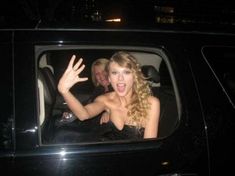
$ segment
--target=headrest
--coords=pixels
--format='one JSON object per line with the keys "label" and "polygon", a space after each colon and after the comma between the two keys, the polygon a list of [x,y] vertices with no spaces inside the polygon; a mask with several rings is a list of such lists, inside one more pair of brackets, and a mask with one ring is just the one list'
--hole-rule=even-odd
{"label": "headrest", "polygon": [[48,69],[43,68],[39,68],[38,73],[38,79],[42,82],[44,90],[44,94],[45,102],[46,104],[50,104],[50,105],[54,103],[56,94],[55,89],[55,85],[53,84],[55,84],[52,77],[51,78],[52,74],[51,75],[49,71],[48,73]]}
{"label": "headrest", "polygon": [[53,74],[50,68],[48,67],[42,67],[44,68],[40,68],[42,73],[44,76],[47,82],[47,83],[51,88],[53,92],[53,94],[55,94],[57,90],[57,87],[55,79]]}
{"label": "headrest", "polygon": [[154,66],[150,65],[143,65],[141,68],[142,72],[147,79],[149,81],[153,81],[155,83],[160,83],[160,77],[159,73]]}

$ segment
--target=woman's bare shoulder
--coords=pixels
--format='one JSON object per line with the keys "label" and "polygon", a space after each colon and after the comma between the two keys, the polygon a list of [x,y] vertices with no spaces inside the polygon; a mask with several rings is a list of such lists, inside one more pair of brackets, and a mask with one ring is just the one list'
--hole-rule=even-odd
{"label": "woman's bare shoulder", "polygon": [[113,98],[114,97],[114,93],[112,92],[108,92],[110,93],[106,93],[97,97],[95,100],[96,101],[107,101]]}
{"label": "woman's bare shoulder", "polygon": [[153,105],[160,104],[160,100],[156,97],[152,96],[150,96],[149,95],[148,100],[150,103],[151,104],[155,104]]}

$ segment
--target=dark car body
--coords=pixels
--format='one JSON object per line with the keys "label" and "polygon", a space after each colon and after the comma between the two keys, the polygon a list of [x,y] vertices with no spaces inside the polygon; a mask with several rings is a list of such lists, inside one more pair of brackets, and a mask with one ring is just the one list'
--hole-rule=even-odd
{"label": "dark car body", "polygon": [[[81,28],[59,29],[51,28],[49,29],[4,29],[0,31],[0,52],[2,64],[1,72],[1,111],[0,124],[1,128],[0,139],[0,166],[5,175],[144,175],[226,175],[233,171],[234,147],[234,120],[235,114],[234,95],[228,91],[225,84],[221,81],[226,68],[232,70],[235,65],[235,33],[218,30],[213,32],[203,31],[159,29],[115,29]],[[38,118],[38,92],[37,88],[38,68],[38,58],[40,54],[40,49],[47,47],[51,50],[56,50],[60,47],[70,47],[77,46],[81,49],[93,50],[97,49],[112,50],[120,50],[124,49],[141,52],[163,52],[167,57],[165,61],[170,73],[175,93],[178,112],[176,116],[178,120],[172,130],[155,139],[136,141],[110,141],[106,142],[64,143],[49,145],[43,145],[40,135],[40,130]]]}

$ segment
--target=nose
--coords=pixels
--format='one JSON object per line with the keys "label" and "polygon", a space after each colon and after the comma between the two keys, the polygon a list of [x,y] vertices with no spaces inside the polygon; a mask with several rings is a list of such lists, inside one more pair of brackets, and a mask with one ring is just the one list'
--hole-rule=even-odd
{"label": "nose", "polygon": [[97,80],[101,79],[100,78],[100,75],[98,74],[95,75]]}
{"label": "nose", "polygon": [[119,73],[118,78],[119,82],[120,81],[124,80],[123,74],[121,73]]}

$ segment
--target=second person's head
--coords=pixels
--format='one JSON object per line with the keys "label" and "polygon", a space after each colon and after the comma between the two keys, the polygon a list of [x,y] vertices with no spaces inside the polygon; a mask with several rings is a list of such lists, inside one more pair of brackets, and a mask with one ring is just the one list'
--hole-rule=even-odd
{"label": "second person's head", "polygon": [[105,58],[100,58],[96,60],[92,63],[91,69],[91,73],[92,81],[95,86],[101,86],[106,87],[110,84],[108,79],[108,75],[105,69],[107,64],[109,63],[109,60]]}

